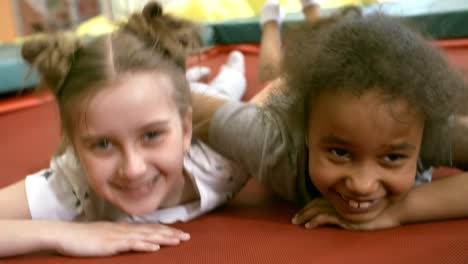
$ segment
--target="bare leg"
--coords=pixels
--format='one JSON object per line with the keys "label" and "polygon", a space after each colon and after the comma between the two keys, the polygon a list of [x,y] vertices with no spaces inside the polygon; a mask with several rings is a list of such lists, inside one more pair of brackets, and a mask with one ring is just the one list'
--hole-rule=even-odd
{"label": "bare leg", "polygon": [[258,77],[258,81],[262,84],[269,81],[274,79],[279,76],[279,71],[281,60],[282,55],[281,46],[281,41],[280,26],[277,21],[272,20],[267,22],[262,25],[262,34],[260,46],[259,61]]}
{"label": "bare leg", "polygon": [[[282,54],[280,26],[283,16],[283,12],[277,0],[267,0],[261,12],[261,18],[262,35],[260,45],[258,77],[259,84],[262,84],[275,79],[280,76],[280,67],[282,58]],[[301,0],[302,9],[306,21],[313,22],[319,18],[320,7],[319,0]]]}
{"label": "bare leg", "polygon": [[320,8],[319,4],[311,3],[313,4],[311,4],[304,6],[302,10],[306,21],[310,22],[314,22],[319,18],[320,12]]}

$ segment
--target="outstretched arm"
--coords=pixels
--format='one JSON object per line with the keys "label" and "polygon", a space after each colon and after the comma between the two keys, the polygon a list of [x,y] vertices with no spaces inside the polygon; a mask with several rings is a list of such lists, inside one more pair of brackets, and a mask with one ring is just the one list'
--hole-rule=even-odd
{"label": "outstretched arm", "polygon": [[468,218],[468,173],[463,173],[458,175],[448,177],[415,187],[402,199],[389,207],[374,219],[368,222],[353,223],[341,218],[330,204],[323,198],[314,200],[304,207],[296,216],[293,221],[294,224],[303,224],[309,228],[330,224],[337,225],[345,229],[370,231],[395,227],[400,225],[413,223],[464,218]]}
{"label": "outstretched arm", "polygon": [[462,218],[468,218],[468,173],[463,173],[458,175],[448,177],[434,181],[428,184],[424,184],[411,190],[403,201],[399,219],[400,217],[402,223],[412,223],[426,221],[440,220]]}
{"label": "outstretched arm", "polygon": [[0,219],[31,219],[31,216],[26,196],[25,182],[26,181],[22,180],[7,187],[0,189]]}
{"label": "outstretched arm", "polygon": [[193,118],[193,130],[194,136],[200,139],[205,142],[208,142],[209,134],[209,129],[211,120],[218,109],[228,101],[226,100],[215,97],[192,91],[191,96],[192,94]]}
{"label": "outstretched arm", "polygon": [[189,240],[189,235],[179,230],[158,224],[131,224],[106,222],[84,223],[77,223],[61,221],[48,221],[32,220],[26,195],[25,181],[23,180],[0,190],[0,257],[7,257],[39,251],[53,251],[72,256],[104,256],[111,255],[126,251],[154,251],[159,249],[160,245],[176,245],[185,240]]}
{"label": "outstretched arm", "polygon": [[[453,144],[452,142],[453,150],[453,166],[466,170],[468,169],[468,115],[460,115],[455,117],[453,125]],[[452,164],[447,164],[450,165]]]}
{"label": "outstretched arm", "polygon": [[52,243],[48,240],[47,236],[53,232],[46,224],[42,224],[38,221],[26,220],[0,220],[0,257],[8,257],[43,250],[51,250],[53,247]]}
{"label": "outstretched arm", "polygon": [[64,255],[80,257],[99,256],[108,256],[117,254],[121,252],[133,251],[150,252],[159,250],[161,245],[169,246],[178,244],[189,239],[189,235],[179,230],[159,224],[134,224],[105,222],[79,223],[59,221],[15,220],[0,220],[0,257],[8,257],[40,251],[53,251]]}

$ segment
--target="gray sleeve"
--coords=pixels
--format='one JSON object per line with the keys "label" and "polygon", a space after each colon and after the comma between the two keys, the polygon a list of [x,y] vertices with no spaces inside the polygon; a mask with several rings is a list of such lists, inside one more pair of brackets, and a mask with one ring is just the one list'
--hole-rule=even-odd
{"label": "gray sleeve", "polygon": [[277,193],[285,198],[290,199],[294,192],[296,174],[288,153],[289,142],[287,129],[273,113],[262,109],[254,105],[240,102],[230,102],[219,109],[214,116],[210,124],[209,137],[209,144],[218,152],[232,160],[239,163],[249,174],[255,177],[263,184],[272,189]]}

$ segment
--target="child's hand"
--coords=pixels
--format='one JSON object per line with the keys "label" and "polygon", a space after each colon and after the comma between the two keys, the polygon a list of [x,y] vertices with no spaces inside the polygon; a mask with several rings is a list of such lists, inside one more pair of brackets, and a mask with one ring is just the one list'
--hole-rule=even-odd
{"label": "child's hand", "polygon": [[53,248],[59,253],[71,256],[107,256],[129,251],[152,252],[159,250],[161,245],[168,246],[178,245],[182,241],[186,241],[190,239],[190,235],[177,229],[159,224],[134,224],[105,222],[83,223],[76,223],[60,222],[56,224],[62,226],[57,229],[55,242],[57,242]]}
{"label": "child's hand", "polygon": [[359,231],[370,231],[395,227],[400,225],[395,212],[397,210],[397,206],[393,205],[387,208],[374,219],[366,222],[352,222],[345,219],[340,216],[332,205],[324,198],[318,198],[311,201],[294,216],[292,223],[298,225],[303,224],[309,229],[325,225],[333,225],[338,226],[344,229]]}

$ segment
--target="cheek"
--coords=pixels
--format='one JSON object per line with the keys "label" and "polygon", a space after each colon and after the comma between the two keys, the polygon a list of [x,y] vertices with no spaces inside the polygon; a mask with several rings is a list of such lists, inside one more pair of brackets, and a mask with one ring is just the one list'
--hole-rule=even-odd
{"label": "cheek", "polygon": [[94,190],[99,192],[108,180],[111,179],[114,173],[116,166],[115,167],[116,162],[112,159],[100,159],[90,154],[80,150],[78,146],[77,152],[80,162],[82,168],[85,174],[86,178],[88,182]]}
{"label": "cheek", "polygon": [[416,165],[412,165],[405,168],[396,174],[391,174],[386,177],[386,184],[388,189],[395,195],[400,195],[404,194],[410,190],[413,187],[415,179],[416,173]]}
{"label": "cheek", "polygon": [[170,175],[181,172],[183,168],[183,151],[180,151],[173,148],[168,147],[163,149],[158,150],[153,156],[152,154],[152,159],[151,163],[161,172],[165,175]]}
{"label": "cheek", "polygon": [[94,190],[98,191],[104,187],[106,182],[108,182],[112,177],[114,170],[112,165],[108,162],[103,162],[94,158],[84,158],[82,164],[83,169],[86,173],[87,180]]}
{"label": "cheek", "polygon": [[336,184],[339,179],[340,171],[339,169],[317,155],[315,157],[309,154],[308,168],[309,168],[308,172],[311,180],[315,187],[323,194],[325,194],[329,188]]}
{"label": "cheek", "polygon": [[183,171],[184,150],[184,146],[182,138],[180,134],[175,133],[165,140],[164,144],[155,149],[150,152],[148,156],[154,166],[164,174],[171,175],[175,173],[179,173]]}

